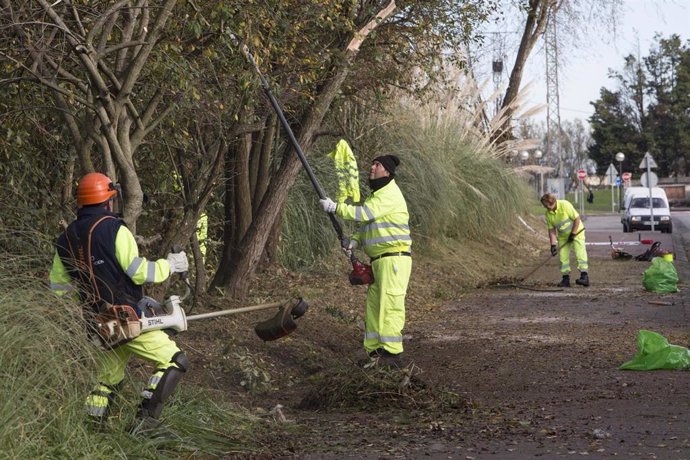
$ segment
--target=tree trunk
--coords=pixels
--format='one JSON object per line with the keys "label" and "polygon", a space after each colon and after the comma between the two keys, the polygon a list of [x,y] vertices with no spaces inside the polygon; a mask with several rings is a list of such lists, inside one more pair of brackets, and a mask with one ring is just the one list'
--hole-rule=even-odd
{"label": "tree trunk", "polygon": [[[248,291],[250,279],[254,272],[264,250],[270,231],[283,208],[289,191],[302,164],[296,154],[289,154],[285,158],[264,197],[253,221],[237,248],[235,257],[229,260],[225,258],[221,263],[221,267],[226,268],[217,272],[211,286],[226,286],[228,295],[240,299],[245,297]],[[321,92],[317,101],[301,125],[304,129],[299,133],[298,142],[304,152],[308,152],[313,142],[317,131],[329,107],[348,74],[349,66],[345,62],[326,84]],[[224,256],[228,255],[228,251],[224,251]]]}
{"label": "tree trunk", "polygon": [[272,153],[275,148],[275,142],[278,132],[278,117],[273,113],[266,122],[260,150],[260,156],[257,167],[256,179],[256,184],[254,194],[254,214],[258,209],[260,204],[268,188],[271,173]]}
{"label": "tree trunk", "polygon": [[519,93],[522,78],[525,64],[534,46],[545,30],[550,11],[556,12],[560,5],[558,0],[529,0],[529,5],[527,13],[527,19],[525,23],[514,65],[511,71],[509,82],[501,107],[504,112],[504,120],[502,128],[497,130],[495,135],[500,140],[507,140],[512,138],[512,118],[515,109],[513,105]]}

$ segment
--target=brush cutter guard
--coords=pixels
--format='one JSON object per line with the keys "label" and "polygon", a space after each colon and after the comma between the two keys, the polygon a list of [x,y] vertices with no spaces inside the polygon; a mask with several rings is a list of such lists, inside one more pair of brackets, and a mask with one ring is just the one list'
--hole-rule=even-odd
{"label": "brush cutter guard", "polygon": [[294,320],[304,315],[308,307],[308,303],[304,299],[300,298],[287,302],[281,306],[278,312],[274,317],[259,323],[255,326],[255,333],[264,341],[271,341],[279,339],[287,335],[296,330],[297,326]]}

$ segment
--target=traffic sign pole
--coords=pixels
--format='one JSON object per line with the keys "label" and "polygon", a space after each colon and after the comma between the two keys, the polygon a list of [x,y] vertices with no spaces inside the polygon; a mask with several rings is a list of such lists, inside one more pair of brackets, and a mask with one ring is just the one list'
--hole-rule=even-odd
{"label": "traffic sign pole", "polygon": [[654,232],[655,228],[653,204],[652,190],[651,171],[651,166],[648,158],[646,162],[647,168],[647,175],[649,179],[648,186],[649,184],[649,197],[650,213],[651,227],[651,231]]}
{"label": "traffic sign pole", "polygon": [[579,181],[580,203],[580,214],[584,216],[584,180],[587,176],[586,170],[580,168],[577,172],[577,177]]}
{"label": "traffic sign pole", "polygon": [[609,179],[611,190],[611,199],[612,213],[615,212],[615,202],[614,185],[616,172],[615,168],[612,163],[611,163],[608,168],[606,173]]}
{"label": "traffic sign pole", "polygon": [[640,165],[640,169],[646,169],[646,175],[647,185],[649,189],[649,201],[650,209],[651,229],[652,233],[655,230],[654,225],[654,216],[653,205],[652,188],[653,184],[651,168],[656,168],[657,165],[650,153],[646,152]]}

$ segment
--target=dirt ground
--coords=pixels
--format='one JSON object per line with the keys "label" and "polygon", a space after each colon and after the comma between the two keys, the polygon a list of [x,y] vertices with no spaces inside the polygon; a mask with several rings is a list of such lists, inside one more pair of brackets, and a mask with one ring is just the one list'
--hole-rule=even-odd
{"label": "dirt ground", "polygon": [[[546,244],[519,247],[512,243],[483,254],[492,270],[481,272],[471,270],[477,252],[469,250],[461,268],[416,262],[407,303],[408,317],[405,332],[405,371],[363,369],[359,361],[365,357],[361,347],[364,288],[347,286],[345,264],[327,275],[263,274],[268,281],[261,294],[266,300],[306,293],[312,307],[293,334],[279,341],[262,343],[246,325],[267,315],[200,322],[178,341],[189,352],[195,368],[186,382],[214,389],[272,422],[271,435],[260,441],[265,447],[251,457],[302,458],[554,458],[572,456],[675,459],[690,458],[690,400],[688,396],[689,372],[680,371],[620,371],[619,366],[636,354],[635,338],[641,328],[658,332],[677,345],[689,344],[684,281],[688,265],[681,228],[672,235],[653,234],[666,250],[675,250],[681,293],[661,295],[644,291],[640,280],[649,262],[611,259],[608,238],[634,240],[638,236],[612,232],[605,217],[590,217],[587,223],[589,246],[591,287],[555,288],[560,277],[554,257],[522,282],[517,281],[547,259]],[[246,390],[248,368],[263,378],[263,389]],[[644,251],[646,245],[622,247],[634,255]],[[480,289],[465,289],[466,284],[484,284]]]}

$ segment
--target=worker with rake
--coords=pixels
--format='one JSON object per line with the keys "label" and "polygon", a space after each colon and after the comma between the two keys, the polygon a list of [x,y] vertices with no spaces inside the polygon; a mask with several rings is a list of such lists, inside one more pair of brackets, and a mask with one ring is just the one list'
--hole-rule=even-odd
{"label": "worker with rake", "polygon": [[554,194],[548,192],[542,196],[540,201],[546,209],[545,216],[550,244],[550,249],[552,256],[560,255],[560,270],[562,277],[558,287],[570,287],[570,251],[573,250],[577,261],[577,267],[580,272],[580,278],[576,280],[576,284],[586,287],[590,285],[588,274],[588,259],[585,242],[585,229],[579,214],[568,200],[558,200]]}
{"label": "worker with rake", "polygon": [[[138,320],[146,306],[142,286],[146,283],[162,283],[173,273],[185,273],[188,269],[188,261],[184,252],[170,253],[167,258],[150,261],[140,256],[134,237],[120,217],[122,202],[120,188],[105,175],[100,173],[88,173],[78,182],[76,196],[79,207],[77,217],[58,238],[50,276],[51,289],[60,296],[76,287],[83,303],[84,315],[90,335],[104,350],[98,354],[99,383],[86,399],[87,412],[98,428],[103,428],[116,395],[122,384],[127,363],[132,354],[153,362],[156,367],[142,393],[142,399],[131,432],[146,432],[158,426],[158,419],[164,404],[188,368],[188,361],[185,355],[163,330],[144,331],[126,329],[128,324],[139,324]],[[110,319],[117,320],[119,330],[127,331],[119,335],[116,342],[106,342],[107,335],[99,328]]]}

